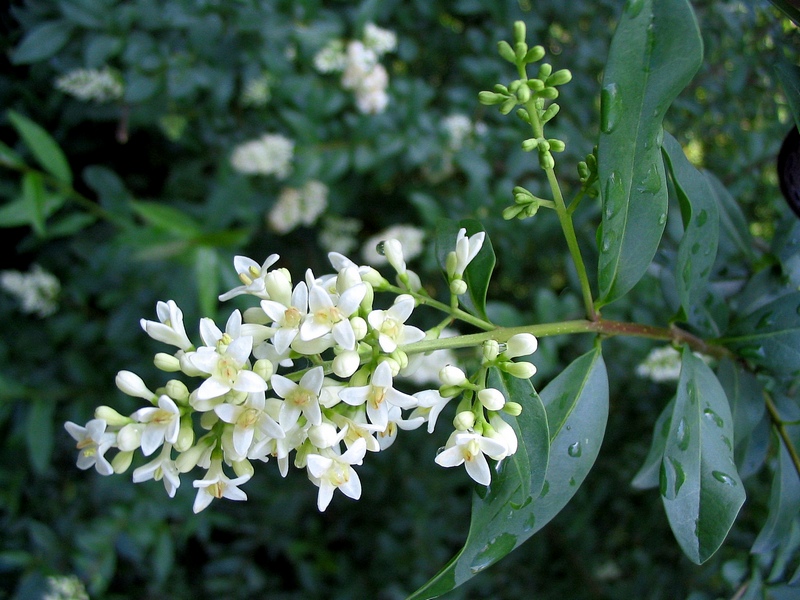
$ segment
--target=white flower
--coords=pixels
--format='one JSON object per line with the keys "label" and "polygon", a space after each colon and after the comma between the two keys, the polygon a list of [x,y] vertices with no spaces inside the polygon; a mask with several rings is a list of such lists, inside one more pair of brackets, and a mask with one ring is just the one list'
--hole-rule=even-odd
{"label": "white flower", "polygon": [[170,300],[166,302],[158,301],[156,309],[157,315],[159,322],[145,320],[141,319],[140,324],[147,334],[152,338],[167,344],[175,346],[182,350],[187,351],[194,347],[186,334],[183,322],[183,313],[174,301]]}
{"label": "white flower", "polygon": [[286,431],[296,423],[302,413],[311,425],[319,425],[322,421],[321,407],[318,401],[324,378],[324,372],[322,366],[317,366],[304,373],[299,383],[294,382],[287,378],[277,374],[272,377],[271,382],[276,393],[285,401],[280,410],[279,420],[282,428]]}
{"label": "white flower", "polygon": [[485,388],[478,392],[477,396],[482,405],[488,410],[493,411],[498,411],[502,409],[506,402],[505,397],[500,391],[494,388]]}
{"label": "white flower", "polygon": [[398,406],[390,406],[388,413],[388,423],[385,429],[377,433],[377,438],[381,450],[385,450],[393,444],[399,430],[411,430],[416,429],[422,425],[425,421],[425,417],[412,415],[407,419],[403,418],[401,410]]}
{"label": "white flower", "polygon": [[41,597],[41,600],[90,600],[83,584],[78,577],[72,575],[67,576],[49,576],[47,579],[48,589],[46,594]]}
{"label": "white flower", "polygon": [[428,424],[428,433],[432,433],[434,429],[440,413],[452,398],[442,397],[438,390],[424,390],[414,394],[419,406],[411,413],[411,417],[422,416],[427,418]]}
{"label": "white flower", "polygon": [[25,313],[34,314],[40,317],[46,317],[54,313],[57,308],[57,299],[60,292],[60,282],[56,277],[38,265],[33,265],[28,273],[24,273],[16,271],[3,271],[0,275],[0,285],[4,290],[17,297],[21,305],[21,310]]}
{"label": "white flower", "polygon": [[390,239],[400,241],[404,261],[411,261],[422,253],[424,247],[425,231],[417,227],[405,224],[399,224],[390,227],[372,236],[365,241],[362,247],[362,256],[367,263],[374,266],[382,266],[389,262],[387,256],[378,252],[378,247],[380,243]]}
{"label": "white flower", "polygon": [[113,473],[113,469],[110,463],[104,457],[105,452],[114,445],[116,438],[115,434],[106,431],[106,422],[101,419],[91,419],[84,428],[72,422],[65,422],[65,429],[77,442],[76,447],[79,451],[77,462],[78,468],[85,470],[94,466],[100,475],[109,475]]}
{"label": "white flower", "polygon": [[456,259],[453,273],[448,273],[451,277],[455,276],[462,277],[466,268],[479,252],[483,244],[485,237],[485,232],[481,231],[470,237],[466,235],[466,228],[461,228],[457,235],[455,254]]}
{"label": "white flower", "polygon": [[214,347],[203,346],[190,356],[191,363],[199,370],[210,375],[193,394],[199,400],[207,400],[221,396],[233,390],[247,393],[265,391],[268,384],[258,375],[250,370],[246,369],[253,342],[252,337],[244,336],[233,340],[222,352]]}
{"label": "white flower", "polygon": [[472,122],[466,115],[458,114],[454,114],[443,119],[442,124],[448,136],[448,148],[454,152],[459,150],[463,145],[467,137],[472,133],[473,129]]}
{"label": "white flower", "polygon": [[124,90],[121,78],[117,73],[108,67],[100,69],[76,69],[66,73],[57,78],[55,82],[55,88],[84,101],[92,100],[98,103],[102,103],[112,100],[121,99]]}
{"label": "white flower", "polygon": [[327,207],[328,187],[320,181],[307,181],[301,189],[285,188],[281,191],[277,201],[268,214],[267,219],[272,230],[279,234],[286,234],[300,225],[311,226]]}
{"label": "white flower", "polygon": [[261,300],[261,306],[264,311],[273,321],[273,327],[277,328],[272,338],[272,342],[278,354],[283,354],[289,347],[299,332],[300,326],[308,311],[308,289],[305,282],[300,282],[292,292],[291,302],[289,306],[270,300]]}
{"label": "white flower", "polygon": [[536,337],[529,333],[516,334],[507,340],[506,344],[506,350],[501,354],[506,358],[514,358],[533,354],[538,349],[538,341]]}
{"label": "white flower", "polygon": [[364,45],[373,51],[379,56],[395,50],[397,45],[397,37],[395,33],[389,30],[381,28],[370,22],[365,25],[363,37]]}
{"label": "white flower", "polygon": [[489,423],[494,431],[488,436],[501,442],[506,447],[506,453],[498,455],[490,455],[494,460],[500,460],[506,456],[512,455],[517,451],[518,445],[518,440],[515,431],[511,425],[503,419],[499,413],[495,413],[489,419]]}
{"label": "white flower", "polygon": [[235,148],[231,157],[231,164],[236,171],[246,174],[267,175],[274,175],[279,179],[285,179],[291,171],[295,142],[279,134],[264,134],[260,138],[243,143]]}
{"label": "white flower", "polygon": [[347,56],[345,53],[344,41],[336,39],[329,42],[314,56],[313,62],[315,67],[319,72],[324,73],[336,72],[344,70],[347,64]]}
{"label": "white flower", "polygon": [[252,294],[262,298],[268,297],[265,290],[265,278],[269,272],[269,268],[279,260],[279,254],[270,254],[261,266],[250,258],[243,256],[234,256],[234,264],[239,278],[243,285],[237,287],[219,296],[219,301],[226,301],[236,296],[243,294]]}
{"label": "white flower", "polygon": [[680,352],[671,346],[664,346],[653,348],[643,362],[637,366],[636,373],[638,376],[648,378],[656,382],[676,381],[679,379],[681,370],[681,357]]}
{"label": "white flower", "polygon": [[369,325],[378,333],[378,341],[382,350],[387,353],[393,353],[399,345],[410,344],[421,340],[425,337],[425,333],[417,327],[409,326],[404,324],[411,314],[415,306],[415,302],[412,296],[405,294],[397,296],[392,306],[387,310],[374,310],[369,313],[368,318]]}
{"label": "white flower", "polygon": [[453,467],[464,464],[469,476],[479,484],[488,486],[491,482],[491,473],[485,455],[494,456],[500,456],[507,452],[507,448],[502,442],[474,433],[455,431],[448,440],[445,449],[436,456],[435,462],[441,466],[448,467]]}
{"label": "white flower", "polygon": [[371,422],[385,430],[389,421],[389,409],[391,405],[405,409],[416,408],[417,400],[413,397],[393,388],[392,368],[388,360],[379,364],[372,375],[369,385],[343,388],[338,395],[346,403],[352,406],[366,405],[367,414]]}
{"label": "white flower", "polygon": [[307,458],[307,467],[311,480],[319,486],[318,499],[318,508],[321,512],[325,510],[331,501],[334,491],[338,489],[347,496],[354,499],[360,498],[361,492],[361,483],[352,465],[361,465],[366,452],[366,443],[362,440],[357,440],[345,453],[338,455],[331,453],[325,456],[318,454],[309,454]]}
{"label": "white flower", "polygon": [[135,469],[132,476],[133,481],[137,483],[152,479],[158,481],[163,479],[164,485],[169,497],[174,497],[177,489],[180,485],[179,473],[175,461],[171,459],[172,444],[165,443],[158,457],[144,465]]}
{"label": "white flower", "polygon": [[247,457],[257,431],[261,432],[272,439],[279,439],[285,437],[284,431],[272,417],[266,412],[266,401],[264,392],[249,393],[244,403],[240,404],[223,403],[214,407],[214,411],[221,420],[234,426],[232,438],[235,452],[239,457]]}
{"label": "white flower", "polygon": [[193,482],[193,486],[198,489],[193,506],[193,512],[198,513],[207,507],[213,499],[226,498],[237,501],[242,501],[247,499],[246,493],[237,487],[251,479],[249,475],[241,476],[234,479],[229,478],[223,473],[221,459],[213,459],[204,479]]}
{"label": "white flower", "polygon": [[129,371],[123,370],[118,372],[115,380],[116,386],[124,393],[133,397],[138,397],[152,402],[156,396],[152,391],[147,388],[143,380],[137,375]]}
{"label": "white flower", "polygon": [[266,106],[270,98],[270,81],[268,75],[262,75],[249,80],[246,84],[240,95],[240,103],[244,106],[249,107],[260,108]]}
{"label": "white flower", "polygon": [[300,327],[299,336],[300,340],[308,341],[317,339],[331,332],[336,343],[346,350],[354,350],[356,345],[356,337],[349,319],[357,310],[367,291],[366,285],[360,282],[344,291],[336,298],[332,298],[320,285],[314,285],[310,288],[309,297],[309,313]]}
{"label": "white flower", "polygon": [[146,457],[151,454],[165,441],[171,444],[177,443],[180,426],[180,409],[169,396],[161,395],[158,400],[158,407],[147,407],[139,409],[132,414],[131,418],[140,423],[144,423],[145,427],[141,435],[141,450]]}

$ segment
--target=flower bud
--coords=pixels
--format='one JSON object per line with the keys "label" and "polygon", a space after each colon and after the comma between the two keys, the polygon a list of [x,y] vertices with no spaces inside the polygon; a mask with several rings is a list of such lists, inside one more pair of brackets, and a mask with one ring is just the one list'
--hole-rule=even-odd
{"label": "flower bud", "polygon": [[389,263],[395,270],[399,274],[405,273],[406,269],[402,245],[400,241],[396,239],[390,239],[385,241],[384,242],[384,254]]}
{"label": "flower bud", "polygon": [[182,452],[190,448],[193,444],[195,438],[191,414],[187,414],[181,417],[178,437],[174,445],[177,452]]}
{"label": "flower bud", "polygon": [[492,362],[496,359],[500,352],[500,344],[495,340],[487,340],[483,343],[482,350],[484,361],[488,362]]}
{"label": "flower bud", "polygon": [[241,460],[231,462],[235,474],[239,477],[252,477],[254,473],[254,469],[250,461],[245,458]]}
{"label": "flower bud", "polygon": [[449,386],[445,385],[440,387],[438,391],[441,396],[445,398],[453,398],[459,395],[464,390],[459,386]]}
{"label": "flower bud", "polygon": [[392,377],[396,377],[399,373],[401,369],[400,363],[394,357],[394,355],[380,359],[378,363],[385,362],[389,363],[391,370]]}
{"label": "flower bud", "polygon": [[350,386],[357,387],[364,386],[368,384],[370,371],[368,366],[364,366],[356,371],[350,378]]}
{"label": "flower bud", "polygon": [[141,443],[141,437],[145,427],[145,425],[140,423],[129,423],[123,427],[117,434],[117,447],[122,451],[133,451],[140,447]]}
{"label": "flower bud", "polygon": [[563,152],[566,146],[563,140],[555,139],[548,140],[549,145],[549,149],[553,152]]}
{"label": "flower bud", "polygon": [[545,55],[545,49],[540,45],[536,45],[529,49],[524,59],[524,63],[531,63],[536,62],[542,59]]}
{"label": "flower bud", "polygon": [[390,358],[399,365],[399,369],[397,373],[393,373],[393,376],[396,376],[399,372],[407,367],[409,362],[408,355],[402,350],[397,349],[391,353]]}
{"label": "flower bud", "polygon": [[165,353],[158,353],[155,355],[154,362],[155,366],[160,370],[166,372],[177,372],[181,370],[181,367],[179,359],[172,355]]}
{"label": "flower bud", "polygon": [[264,277],[265,289],[270,299],[286,306],[291,306],[291,301],[292,287],[291,276],[287,269],[283,268],[268,272]]}
{"label": "flower bud", "polygon": [[473,428],[475,424],[475,414],[471,411],[461,411],[454,416],[453,424],[456,429],[464,431]]}
{"label": "flower bud", "polygon": [[516,95],[519,102],[524,104],[530,99],[531,95],[531,90],[526,86],[521,86],[517,92]]}
{"label": "flower bud", "polygon": [[524,213],[525,207],[517,205],[513,205],[506,208],[502,211],[502,215],[503,219],[507,220],[511,220],[520,216],[520,213]]}
{"label": "flower bud", "polygon": [[542,169],[549,170],[553,169],[555,166],[555,161],[551,153],[549,151],[545,152],[539,152],[539,162]]}
{"label": "flower bud", "polygon": [[369,330],[367,323],[363,318],[358,316],[350,319],[351,326],[354,332],[355,338],[358,341],[363,340],[367,334]]}
{"label": "flower bud", "polygon": [[520,415],[522,411],[522,406],[516,402],[510,401],[506,402],[502,410],[506,413],[510,415],[515,417]]}
{"label": "flower bud", "polygon": [[536,93],[538,98],[543,98],[547,100],[555,100],[559,96],[559,92],[557,88],[549,87],[545,87],[545,88]]}
{"label": "flower bud", "polygon": [[448,278],[452,278],[455,274],[458,263],[458,257],[455,251],[451,251],[446,258],[445,264],[445,268]]}
{"label": "flower bud", "polygon": [[541,81],[546,81],[549,76],[551,75],[552,71],[552,66],[548,63],[543,63],[540,67],[538,73],[538,79],[543,80]]}
{"label": "flower bud", "polygon": [[122,451],[117,453],[115,457],[112,459],[111,464],[114,473],[119,474],[124,473],[131,465],[133,457],[133,451]]}
{"label": "flower bud", "polygon": [[522,356],[527,356],[534,353],[538,347],[538,341],[536,337],[529,333],[522,333],[512,336],[506,343],[506,349],[503,355],[508,358],[514,358]]}
{"label": "flower bud", "polygon": [[514,41],[517,43],[524,43],[526,36],[526,26],[524,21],[518,20],[513,23],[513,31]]}
{"label": "flower bud", "polygon": [[448,364],[439,371],[439,381],[445,386],[459,386],[466,382],[467,378],[463,370],[456,366]]}
{"label": "flower bud", "polygon": [[200,424],[203,429],[207,430],[211,430],[213,427],[219,420],[217,414],[212,410],[203,413],[200,420]]}
{"label": "flower bud", "polygon": [[308,438],[314,446],[321,449],[330,447],[339,442],[339,438],[337,428],[331,423],[324,422],[319,425],[310,427],[308,431]]}
{"label": "flower bud", "polygon": [[536,373],[537,369],[532,363],[523,361],[519,362],[513,362],[503,363],[501,369],[514,377],[522,379],[528,379]]}
{"label": "flower bud", "polygon": [[189,391],[186,385],[181,381],[173,379],[168,381],[165,387],[165,394],[176,401],[187,401],[189,396]]}
{"label": "flower bud", "polygon": [[264,358],[258,360],[254,363],[252,368],[253,372],[260,376],[260,377],[266,381],[269,381],[272,376],[274,372],[274,364],[268,359],[262,359]]}
{"label": "flower bud", "polygon": [[546,82],[548,86],[553,86],[553,87],[565,84],[572,80],[572,76],[571,72],[567,69],[561,69],[552,74],[548,76]]}
{"label": "flower bud", "polygon": [[480,402],[487,410],[493,411],[497,411],[502,409],[506,401],[504,395],[499,390],[492,388],[486,388],[479,391],[477,395]]}
{"label": "flower bud", "polygon": [[180,453],[175,460],[177,470],[181,473],[187,473],[197,466],[203,455],[208,450],[208,445],[203,443],[199,443]]}
{"label": "flower bud", "polygon": [[524,140],[521,145],[524,152],[529,152],[537,148],[539,144],[539,140],[535,138],[531,138]]}
{"label": "flower bud", "polygon": [[542,125],[548,122],[557,115],[560,110],[560,105],[556,103],[552,103],[544,112],[541,117]]}
{"label": "flower bud", "polygon": [[133,422],[131,418],[122,415],[114,409],[108,406],[100,406],[95,409],[94,416],[96,419],[100,419],[106,421],[107,425],[111,427],[121,427]]}
{"label": "flower bud", "polygon": [[147,388],[142,379],[137,375],[129,371],[124,370],[118,372],[115,381],[118,388],[124,393],[130,396],[137,397],[153,402],[157,399],[155,394]]}
{"label": "flower bud", "polygon": [[478,96],[479,103],[488,106],[499,104],[506,100],[506,96],[498,93],[487,91],[481,91]]}
{"label": "flower bud", "polygon": [[467,292],[468,288],[467,283],[462,279],[457,279],[450,282],[450,290],[452,294],[458,295],[462,295]]}
{"label": "flower bud", "polygon": [[332,362],[332,368],[334,373],[339,377],[346,379],[353,375],[359,367],[360,363],[360,358],[358,352],[354,351],[346,350],[337,355]]}
{"label": "flower bud", "polygon": [[517,97],[513,96],[504,101],[500,106],[499,110],[501,114],[506,115],[510,113],[517,105]]}
{"label": "flower bud", "polygon": [[514,64],[516,63],[516,56],[514,51],[509,43],[505,41],[500,41],[497,45],[497,49],[500,56],[504,59]]}

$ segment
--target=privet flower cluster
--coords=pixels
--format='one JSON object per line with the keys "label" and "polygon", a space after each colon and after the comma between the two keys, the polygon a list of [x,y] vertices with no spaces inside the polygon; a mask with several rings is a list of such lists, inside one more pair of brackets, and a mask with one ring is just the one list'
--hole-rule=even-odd
{"label": "privet flower cluster", "polygon": [[[392,238],[383,244],[400,286],[394,286],[372,267],[360,266],[341,254],[328,254],[334,272],[318,277],[308,269],[303,279],[295,283],[286,269],[273,267],[280,257],[271,254],[262,265],[241,255],[233,261],[242,284],[221,296],[222,301],[244,294],[256,298],[259,304],[242,312],[234,310],[222,330],[210,317],[199,320],[199,346],[188,338],[180,308],[172,301],[157,303],[157,321],[140,321],[149,336],[175,349],[155,355],[155,366],[175,376],[153,392],[133,371],[119,371],[115,381],[120,390],[147,403],[127,417],[109,406],[100,406],[85,427],[68,421],[64,426],[77,443],[77,466],[107,475],[128,471],[137,452],[150,460],[132,471],[133,482],[161,479],[170,498],[175,495],[184,474],[200,469],[192,484],[197,491],[193,509],[199,513],[215,499],[246,500],[242,487],[254,474],[254,463],[274,460],[284,477],[291,466],[303,470],[318,489],[318,509],[324,512],[336,489],[355,500],[361,496],[361,482],[354,467],[361,465],[367,453],[381,451],[393,444],[399,430],[415,429],[425,424],[431,433],[445,405],[460,397],[451,435],[435,460],[444,467],[464,465],[472,479],[487,486],[492,478],[486,457],[499,461],[517,451],[516,431],[500,414],[519,415],[521,405],[507,401],[502,391],[485,386],[488,367],[496,367],[514,376],[528,378],[536,371],[532,364],[512,360],[535,352],[537,341],[531,334],[516,335],[502,345],[490,340],[484,346],[481,368],[470,378],[457,365],[447,365],[439,373],[440,387],[406,393],[401,382],[425,356],[404,351],[412,343],[437,336],[441,326],[427,333],[407,322],[422,297],[409,282],[417,278],[405,268],[402,245]],[[447,268],[454,295],[466,292],[463,270],[481,249],[484,233],[468,236],[462,228]],[[378,308],[376,292],[394,296],[388,304]]]}

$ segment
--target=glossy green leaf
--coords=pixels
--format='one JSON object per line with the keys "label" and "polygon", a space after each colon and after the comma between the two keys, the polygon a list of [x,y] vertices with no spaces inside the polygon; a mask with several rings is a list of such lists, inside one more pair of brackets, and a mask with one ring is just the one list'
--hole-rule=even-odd
{"label": "glossy green leaf", "polygon": [[614,301],[633,287],[645,273],[657,250],[666,222],[668,199],[664,166],[660,150],[660,139],[664,115],[672,102],[697,71],[702,61],[702,41],[693,11],[687,0],[636,0],[627,3],[614,34],[604,74],[601,96],[601,133],[598,146],[598,174],[603,205],[598,272],[600,305]]}
{"label": "glossy green leaf", "polygon": [[[519,446],[516,453],[502,462],[494,474],[491,485],[487,488],[478,486],[473,497],[472,511],[469,534],[464,546],[457,556],[432,579],[410,598],[432,598],[448,591],[461,584],[479,571],[473,564],[477,557],[489,551],[495,562],[514,549],[520,534],[519,529],[525,529],[526,525],[513,517],[518,515],[522,506],[530,502],[531,495],[538,495],[543,487],[548,466],[550,440],[546,412],[541,399],[528,380],[519,380],[492,368],[489,375],[489,385],[501,390],[508,400],[520,403],[524,409],[516,419],[503,415],[504,420],[510,423],[517,435]],[[512,518],[504,519],[497,517],[511,512]]]}
{"label": "glossy green leaf", "polygon": [[733,456],[733,420],[724,390],[709,367],[687,347],[682,352],[682,368],[662,464],[660,483],[662,499],[672,531],[686,556],[697,564],[703,563],[717,551],[727,535],[745,499],[745,491],[735,466]]}
{"label": "glossy green leaf", "polygon": [[[580,486],[593,465],[601,446],[608,414],[608,380],[599,346],[572,363],[545,387],[540,396],[544,407],[549,428],[550,454],[547,475],[540,492],[530,495],[521,502],[515,494],[520,482],[508,464],[482,496],[477,491],[473,498],[473,510],[469,535],[464,547],[435,577],[410,596],[408,600],[420,600],[437,597],[453,589],[496,562],[520,545],[548,523],[561,511]],[[536,401],[535,392],[523,403],[524,410],[530,410],[530,401]],[[520,422],[523,438],[530,439],[531,435]],[[513,396],[516,401],[525,400],[525,394]],[[534,456],[530,465],[537,464]]]}
{"label": "glossy green leaf", "polygon": [[39,236],[45,235],[45,208],[46,196],[43,176],[40,172],[34,171],[27,171],[22,178],[22,198],[25,204],[29,224]]}
{"label": "glossy green leaf", "polygon": [[63,184],[71,186],[72,182],[72,173],[65,155],[57,143],[47,131],[35,122],[10,109],[7,114],[10,122],[42,168]]}
{"label": "glossy green leaf", "polygon": [[39,24],[30,30],[11,54],[11,61],[15,64],[28,64],[44,60],[56,54],[66,44],[73,30],[73,26],[64,21],[47,21]]}
{"label": "glossy green leaf", "polygon": [[137,214],[148,223],[158,228],[174,234],[182,238],[191,238],[201,233],[201,228],[190,216],[176,208],[164,204],[153,202],[133,201],[131,205]]}
{"label": "glossy green leaf", "polygon": [[737,254],[751,261],[755,261],[754,243],[748,227],[748,223],[740,206],[718,178],[709,172],[704,171],[705,176],[709,183],[715,203],[719,209],[720,229],[720,237],[719,252],[722,257],[728,254]]}
{"label": "glossy green leaf", "polygon": [[734,442],[735,446],[753,431],[765,414],[766,409],[763,394],[763,386],[753,374],[743,368],[741,364],[728,358],[720,360],[717,370],[717,376],[726,394],[730,405],[734,428]]}
{"label": "glossy green leaf", "polygon": [[779,458],[776,470],[774,474],[770,496],[768,517],[763,527],[752,546],[751,552],[758,554],[766,553],[774,549],[786,539],[790,532],[792,523],[800,511],[800,479],[791,457],[784,444],[780,442]]}
{"label": "glossy green leaf", "polygon": [[[484,319],[488,319],[486,312],[486,299],[491,278],[496,262],[496,257],[487,233],[481,249],[467,267],[464,273],[464,280],[468,286],[468,292],[459,297],[465,308],[472,313]],[[465,219],[458,222],[447,220],[440,221],[436,230],[436,254],[440,267],[445,271],[447,256],[450,252],[455,250],[457,233],[461,228],[465,228],[467,236],[471,236],[481,231],[485,231],[480,222],[472,219]]]}
{"label": "glossy green leaf", "polygon": [[702,301],[706,298],[710,273],[716,256],[719,239],[719,212],[709,183],[705,176],[690,163],[676,139],[668,133],[663,136],[662,151],[679,201],[684,227],[684,231],[679,244],[676,271],[676,286],[682,309],[678,319],[697,326],[707,321],[700,306]]}
{"label": "glossy green leaf", "polygon": [[655,488],[659,486],[661,465],[665,448],[670,431],[672,414],[674,410],[675,398],[672,398],[659,415],[653,428],[653,437],[650,448],[644,462],[630,483],[634,488],[641,489]]}
{"label": "glossy green leaf", "polygon": [[735,321],[721,342],[754,364],[780,376],[795,376],[800,370],[800,292],[793,292],[782,296],[758,308],[751,313]]}

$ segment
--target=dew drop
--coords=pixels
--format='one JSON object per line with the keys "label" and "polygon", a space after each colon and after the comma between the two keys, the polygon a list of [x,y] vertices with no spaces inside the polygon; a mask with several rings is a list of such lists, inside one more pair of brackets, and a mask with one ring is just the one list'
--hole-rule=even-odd
{"label": "dew drop", "polygon": [[549,481],[545,480],[539,497],[542,498],[546,496],[548,494],[550,485],[549,486]]}
{"label": "dew drop", "polygon": [[571,477],[569,480],[569,486],[573,487],[576,485],[576,481],[574,477]]}
{"label": "dew drop", "polygon": [[648,169],[645,175],[637,187],[638,192],[655,194],[660,190],[662,186],[660,174],[657,166],[653,163]]}
{"label": "dew drop", "polygon": [[377,243],[376,247],[376,251],[379,255],[384,256],[385,256],[385,243],[386,242],[382,241]]}
{"label": "dew drop", "polygon": [[688,426],[685,418],[681,418],[678,424],[676,431],[677,445],[680,450],[684,451],[688,448],[690,440],[690,436]]}
{"label": "dew drop", "polygon": [[517,537],[509,533],[503,533],[493,539],[481,549],[472,562],[470,566],[471,573],[476,574],[482,571],[493,564],[513,550],[516,545]]}
{"label": "dew drop", "polygon": [[708,215],[707,211],[703,209],[698,214],[696,219],[696,223],[698,227],[702,227],[706,223],[708,219]]}
{"label": "dew drop", "polygon": [[574,458],[580,457],[582,454],[582,446],[580,441],[576,441],[568,447],[568,455]]}
{"label": "dew drop", "polygon": [[685,474],[681,463],[676,460],[672,457],[668,457],[668,460],[662,461],[660,476],[660,491],[661,495],[668,499],[674,499],[685,481]]}
{"label": "dew drop", "polygon": [[666,213],[662,213],[659,217],[658,222],[659,225],[663,225],[666,223],[667,219],[667,215]]}
{"label": "dew drop", "polygon": [[607,134],[611,133],[614,129],[620,116],[622,109],[619,88],[616,83],[608,83],[601,91],[601,130]]}
{"label": "dew drop", "polygon": [[774,315],[772,311],[768,311],[760,318],[756,326],[756,329],[761,329],[771,327],[774,323]]}
{"label": "dew drop", "polygon": [[605,210],[604,215],[607,221],[611,219],[620,212],[625,203],[625,193],[624,184],[621,177],[617,171],[612,171],[606,180],[603,192],[603,199]]}
{"label": "dew drop", "polygon": [[534,513],[531,513],[525,520],[522,525],[522,529],[524,533],[528,533],[534,529],[535,525],[536,518]]}
{"label": "dew drop", "polygon": [[723,427],[724,423],[723,419],[715,412],[709,408],[705,408],[704,411],[704,415],[708,418],[712,420],[718,427]]}
{"label": "dew drop", "polygon": [[729,475],[723,472],[714,470],[716,471],[712,471],[712,476],[717,480],[727,485],[732,486],[737,486],[736,481]]}

